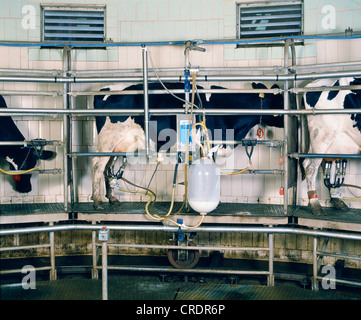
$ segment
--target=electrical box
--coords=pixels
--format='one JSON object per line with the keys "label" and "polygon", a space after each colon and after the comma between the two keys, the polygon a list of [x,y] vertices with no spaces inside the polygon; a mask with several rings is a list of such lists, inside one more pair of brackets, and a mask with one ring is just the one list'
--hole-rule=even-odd
{"label": "electrical box", "polygon": [[107,241],[109,240],[110,230],[108,228],[104,227],[99,231],[99,241]]}

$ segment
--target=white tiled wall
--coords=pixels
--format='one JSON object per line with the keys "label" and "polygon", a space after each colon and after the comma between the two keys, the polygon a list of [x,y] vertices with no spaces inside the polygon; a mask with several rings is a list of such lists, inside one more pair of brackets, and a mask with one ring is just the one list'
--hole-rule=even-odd
{"label": "white tiled wall", "polygon": [[[90,3],[107,5],[107,37],[119,42],[164,41],[196,39],[211,40],[235,38],[236,9],[234,0],[137,0],[98,0]],[[203,67],[231,67],[282,66],[283,49],[275,47],[264,48],[237,48],[233,45],[224,45],[205,45],[206,53],[192,52],[190,58],[192,65]],[[0,40],[29,41],[40,41],[40,6],[43,2],[36,0],[3,0],[0,7]],[[246,174],[235,176],[223,176],[221,182],[221,201],[230,202],[246,202],[281,203],[282,198],[279,194],[282,181],[281,177],[269,176],[257,176]],[[73,70],[81,70],[142,68],[141,49],[138,45],[100,50],[73,50]],[[361,40],[307,40],[304,45],[296,48],[297,64],[306,64],[354,61],[360,60]],[[321,10],[327,2],[304,0],[305,32],[309,34],[335,32],[340,32],[350,25],[355,31],[361,31],[360,19],[361,7],[360,2],[351,0],[337,1],[329,1],[336,9],[336,30],[323,30],[321,26],[324,15]],[[36,47],[14,47],[0,46],[0,68],[43,69],[61,70],[62,66],[62,51],[55,49],[40,49]],[[0,203],[21,202],[63,202],[62,176],[57,175],[32,175],[33,190],[25,197],[13,191],[10,185],[10,178],[0,175]],[[27,139],[40,138],[57,140],[61,138],[62,122],[60,118],[16,117],[17,124]],[[155,67],[184,67],[184,46],[150,46],[149,48]],[[96,140],[94,121],[89,118],[79,118],[74,121],[74,151],[94,151]],[[62,108],[62,98],[55,96],[5,96],[8,106],[14,108]],[[74,161],[76,194],[78,201],[90,201],[91,191],[90,158],[79,158]],[[278,163],[281,150],[259,146],[255,151],[252,159],[255,169],[282,169]],[[169,165],[161,165],[150,187],[157,192],[159,200],[168,200],[170,196],[170,187],[173,176],[173,167]],[[57,92],[62,90],[61,84],[23,83],[0,82],[0,93],[4,90]],[[152,165],[130,166],[125,176],[130,180],[147,186],[154,169]],[[35,8],[36,29],[25,30],[20,26],[24,15],[21,9],[26,5],[31,5]],[[361,185],[361,162],[356,160],[349,163],[346,183]],[[243,149],[239,146],[235,151],[235,168],[239,169],[248,166],[248,159]],[[58,157],[50,162],[41,162],[44,168],[63,168],[61,148],[57,148]],[[104,84],[73,84],[71,89],[76,91],[99,90]],[[92,106],[92,97],[75,97],[75,108],[85,109]],[[276,139],[282,139],[282,129],[266,128],[266,138],[271,136]],[[299,203],[307,205],[306,185],[301,182],[299,193]],[[231,88],[249,87],[250,83],[222,82],[216,84]],[[328,197],[320,176],[319,181],[321,202],[328,206]],[[343,188],[346,197],[361,197],[361,190]],[[129,201],[141,200],[140,196],[119,193],[119,199]],[[89,1],[67,0],[60,4],[88,4]],[[182,200],[184,187],[179,185],[177,191],[177,200]],[[361,207],[360,201],[351,201],[350,207]],[[179,183],[183,181],[182,166],[178,178]],[[254,130],[249,133],[249,137],[254,137]],[[59,1],[45,1],[48,3],[59,3]]]}

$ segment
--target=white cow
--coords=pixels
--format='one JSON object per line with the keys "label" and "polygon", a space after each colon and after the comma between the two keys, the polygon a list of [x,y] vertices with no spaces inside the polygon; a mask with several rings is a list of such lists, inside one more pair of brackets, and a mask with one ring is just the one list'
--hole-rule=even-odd
{"label": "white cow", "polygon": [[[310,144],[308,153],[333,154],[357,154],[361,153],[361,114],[344,115],[327,114],[323,115],[313,115],[307,116]],[[308,92],[304,95],[304,101],[306,109],[344,109],[361,108],[361,90],[342,90],[338,91]],[[321,206],[317,198],[316,185],[316,178],[322,159],[320,158],[307,158],[302,162],[307,183],[309,204],[314,215],[326,215],[325,211]],[[305,87],[341,86],[361,85],[361,78],[341,78],[339,79],[323,79],[315,81]],[[331,192],[331,202],[336,209],[348,210],[347,206],[341,199],[334,196],[335,192]]]}
{"label": "white cow", "polygon": [[[134,120],[129,117],[126,121],[113,123],[110,121],[109,117],[107,117],[104,125],[98,135],[97,152],[134,152],[145,149],[145,138],[144,131],[141,126],[135,123]],[[107,171],[110,165],[112,164],[114,157],[106,157],[94,157],[92,161],[92,184],[93,188],[92,192],[93,204],[96,209],[105,209],[101,200],[101,180],[104,176],[106,189],[106,196],[111,204],[115,204],[120,201],[114,196],[113,191],[110,185],[110,180],[107,175]]]}

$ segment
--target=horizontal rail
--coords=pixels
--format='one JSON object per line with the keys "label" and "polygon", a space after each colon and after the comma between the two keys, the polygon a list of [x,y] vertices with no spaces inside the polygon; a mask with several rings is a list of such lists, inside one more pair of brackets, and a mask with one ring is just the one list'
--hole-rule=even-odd
{"label": "horizontal rail", "polygon": [[[195,274],[193,273],[210,274],[229,274],[250,275],[248,274],[257,275],[269,275],[271,271],[260,271],[248,270],[250,271],[242,270],[229,270],[209,269],[211,268],[203,269],[180,269],[161,267],[147,267],[125,266],[108,266],[107,269],[110,270],[132,271],[143,272],[161,272],[184,273],[190,273]],[[97,269],[103,269],[100,265]]]}
{"label": "horizontal rail", "polygon": [[[267,75],[197,75],[197,81],[200,82],[238,81],[270,81],[274,82],[283,81],[312,80],[329,78],[352,77],[361,76],[361,70],[353,70],[349,71],[335,71],[315,74],[315,73],[296,74],[283,75],[285,74]],[[37,76],[39,77],[31,76],[0,76],[0,82],[29,82],[52,83],[96,83],[119,82],[142,82],[144,78],[139,76],[127,77],[45,77]],[[184,76],[161,76],[160,79],[164,82],[184,82],[187,78]],[[148,82],[158,82],[160,78],[156,77],[148,77]]]}
{"label": "horizontal rail", "polygon": [[[214,233],[212,232],[239,233],[254,233],[277,234],[293,234],[313,236],[335,238],[361,241],[361,233],[349,233],[332,231],[316,230],[303,229],[284,227],[252,227],[230,226],[224,226],[220,227],[212,226],[205,226],[192,229],[192,232],[207,232]],[[67,224],[69,225],[46,226],[42,226],[22,228],[6,229],[2,228],[0,231],[0,236],[19,234],[27,234],[43,232],[51,232],[64,231],[81,230],[98,231],[105,227],[111,231],[148,231],[171,232],[178,232],[179,228],[171,226],[159,225],[99,225],[75,224]]]}
{"label": "horizontal rail", "polygon": [[[14,145],[27,147],[30,146],[39,146],[39,144],[35,142],[32,142],[32,140],[26,140],[22,141],[0,141],[0,146],[5,145]],[[63,143],[59,140],[54,140],[52,141],[39,141],[40,143],[40,145],[46,145],[61,146],[62,144]]]}
{"label": "horizontal rail", "polygon": [[[232,94],[236,93],[241,94],[254,93],[252,94],[263,93],[280,94],[285,91],[282,89],[228,89],[198,89],[197,91],[201,94],[215,94],[219,93],[224,94]],[[98,91],[72,91],[67,93],[68,95],[76,97],[76,96],[80,96],[125,95],[129,95],[144,94],[143,90],[122,90],[102,91],[96,90]],[[317,87],[295,88],[290,88],[289,91],[296,94],[300,93],[311,92],[333,91],[352,90],[361,90],[361,85],[351,85],[349,86],[333,86]],[[60,91],[47,92],[47,91],[8,91],[1,91],[2,96],[13,96],[17,95],[26,96],[52,96],[54,97],[63,95]],[[171,93],[176,94],[184,94],[184,89],[168,89],[166,90],[160,89],[158,90],[149,90],[148,94],[167,94]]]}
{"label": "horizontal rail", "polygon": [[[19,273],[21,274],[22,273],[22,269],[15,269],[11,270],[0,270],[0,274],[4,274]],[[35,271],[39,271],[52,270],[52,267],[48,266],[50,267],[35,267],[34,269]]]}
{"label": "horizontal rail", "polygon": [[[75,43],[63,42],[25,41],[1,41],[0,46],[17,47],[54,47],[63,48],[64,46],[73,47],[98,47],[102,48],[107,47],[150,46],[158,46],[185,45],[189,40],[172,41],[134,42],[105,42],[101,43],[97,42],[90,42]],[[203,45],[212,45],[235,44],[233,45],[242,44],[267,43],[277,42],[289,40],[303,40],[307,39],[320,40],[349,40],[361,38],[360,32],[355,32],[349,33],[344,32],[340,33],[334,33],[319,35],[320,34],[308,35],[298,35],[282,36],[271,38],[261,38],[257,39],[251,38],[238,39],[204,40],[194,40]]]}
{"label": "horizontal rail", "polygon": [[340,159],[361,159],[361,154],[321,154],[309,153],[311,154],[303,153],[293,153],[288,156],[298,159],[296,158],[321,158]]}
{"label": "horizontal rail", "polygon": [[[64,109],[32,109],[8,108],[1,110],[0,116],[58,116],[62,115],[81,116],[112,116],[116,115],[133,116],[141,116],[145,114],[143,109],[96,109],[72,109],[68,110]],[[354,109],[310,109],[300,110],[266,109],[197,109],[193,110],[193,114],[206,115],[311,115],[334,114],[361,114],[361,108]],[[185,109],[177,108],[171,108],[169,109],[149,109],[149,114],[153,115],[164,116],[182,114],[186,114]]]}
{"label": "horizontal rail", "polygon": [[49,244],[42,244],[40,245],[30,245],[22,246],[4,247],[0,247],[0,252],[16,250],[25,250],[34,249],[45,248],[49,248],[52,246]]}
{"label": "horizontal rail", "polygon": [[[330,279],[329,281],[333,281],[337,283],[341,283],[343,284],[350,285],[361,286],[361,283],[356,281],[347,280],[337,279],[332,279],[332,280]],[[324,280],[324,277],[317,276],[316,279],[320,280]]]}
{"label": "horizontal rail", "polygon": [[[281,89],[228,89],[200,89],[196,90],[200,93],[222,93],[226,94],[239,93],[265,93],[278,94],[284,91]],[[129,95],[144,94],[144,90],[123,90],[101,91],[72,91],[67,94],[74,96],[90,96],[94,95],[95,96],[100,95],[98,96],[106,95],[104,96],[113,95]],[[157,90],[148,90],[148,94],[167,94],[170,92],[176,94],[184,94],[184,89],[168,89],[166,90],[162,89]]]}
{"label": "horizontal rail", "polygon": [[343,254],[332,253],[321,251],[317,251],[318,256],[319,255],[326,256],[336,257],[341,259],[345,258],[343,259],[357,260],[361,260],[361,257],[355,256],[351,256]]}
{"label": "horizontal rail", "polygon": [[[138,244],[127,244],[111,243],[107,243],[108,246],[117,247],[135,248],[154,249],[164,249],[168,250],[172,249],[181,250],[197,250],[195,251],[202,250],[220,250],[229,251],[227,250],[233,251],[231,250],[238,251],[269,251],[269,247],[227,247],[221,246],[223,247],[215,246],[198,246],[194,247],[190,246],[165,245],[158,245],[144,244],[146,245]],[[96,245],[101,246],[101,243]]]}

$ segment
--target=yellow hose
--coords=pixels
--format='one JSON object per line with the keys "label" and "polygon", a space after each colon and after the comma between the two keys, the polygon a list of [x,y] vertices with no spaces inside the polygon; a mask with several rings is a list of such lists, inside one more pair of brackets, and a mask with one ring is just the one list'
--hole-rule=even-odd
{"label": "yellow hose", "polygon": [[[361,199],[361,197],[353,197],[355,198],[349,197],[344,197],[341,199],[345,200],[356,201],[360,201]],[[342,187],[350,187],[354,188],[361,189],[361,187],[356,185],[347,184],[343,184]]]}
{"label": "yellow hose", "polygon": [[15,172],[9,172],[4,170],[0,168],[0,172],[1,172],[8,175],[20,175],[25,174],[37,169],[40,169],[40,166],[39,166],[26,170],[14,173]]}

